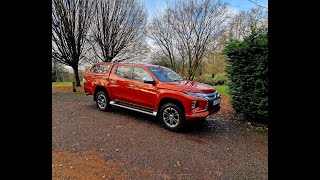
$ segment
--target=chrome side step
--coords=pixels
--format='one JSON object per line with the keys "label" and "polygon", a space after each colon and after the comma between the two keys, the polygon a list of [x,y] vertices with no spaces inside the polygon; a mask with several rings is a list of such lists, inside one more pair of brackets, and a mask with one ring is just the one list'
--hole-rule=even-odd
{"label": "chrome side step", "polygon": [[132,110],[143,113],[148,114],[154,116],[158,115],[157,114],[157,112],[155,111],[151,112],[153,113],[144,110],[135,108],[133,107],[129,107],[122,104],[118,104],[114,101],[110,101],[109,104],[111,105],[120,107]]}

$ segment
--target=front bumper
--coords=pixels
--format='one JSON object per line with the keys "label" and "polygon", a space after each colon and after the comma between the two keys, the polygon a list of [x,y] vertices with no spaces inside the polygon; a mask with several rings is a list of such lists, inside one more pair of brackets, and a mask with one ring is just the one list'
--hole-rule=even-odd
{"label": "front bumper", "polygon": [[[206,97],[204,98],[200,98],[196,99],[199,100],[199,108],[197,108],[186,113],[186,120],[202,120],[211,115],[216,113],[220,110],[221,96],[216,90],[214,93],[208,93]],[[215,105],[214,104],[215,100],[216,101],[220,99],[220,103]]]}
{"label": "front bumper", "polygon": [[212,115],[216,113],[220,110],[220,104],[218,105],[212,106],[211,109],[203,112],[198,113],[194,113],[187,115],[186,114],[186,119],[187,121],[192,120],[203,120],[208,116]]}

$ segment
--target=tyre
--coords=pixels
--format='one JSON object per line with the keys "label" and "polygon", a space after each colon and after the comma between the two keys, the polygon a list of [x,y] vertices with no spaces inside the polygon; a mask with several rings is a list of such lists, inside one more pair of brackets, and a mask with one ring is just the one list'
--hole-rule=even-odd
{"label": "tyre", "polygon": [[107,96],[106,92],[102,91],[99,91],[96,95],[96,104],[99,109],[99,110],[104,111],[109,111],[111,109],[111,105],[109,103],[110,101],[108,95]]}
{"label": "tyre", "polygon": [[166,129],[174,131],[178,131],[182,129],[184,127],[185,123],[185,114],[184,114],[182,109],[177,105],[172,103],[167,103],[163,105],[160,110],[159,117],[160,121],[162,122]]}

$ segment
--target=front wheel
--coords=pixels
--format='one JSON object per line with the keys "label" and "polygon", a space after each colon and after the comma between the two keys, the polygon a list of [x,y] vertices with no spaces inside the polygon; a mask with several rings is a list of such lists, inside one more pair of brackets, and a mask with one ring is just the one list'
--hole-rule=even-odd
{"label": "front wheel", "polygon": [[99,110],[104,111],[109,111],[111,109],[111,105],[109,103],[109,98],[107,94],[103,91],[99,91],[96,95],[96,100],[97,108],[98,106]]}
{"label": "front wheel", "polygon": [[185,121],[185,116],[181,108],[175,104],[171,103],[167,103],[162,106],[160,110],[159,118],[162,122],[166,129],[174,131],[178,131],[182,129],[184,127]]}

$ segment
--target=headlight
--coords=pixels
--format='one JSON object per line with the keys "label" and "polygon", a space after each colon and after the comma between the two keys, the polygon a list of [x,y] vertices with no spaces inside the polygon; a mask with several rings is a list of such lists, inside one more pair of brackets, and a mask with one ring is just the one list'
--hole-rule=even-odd
{"label": "headlight", "polygon": [[192,96],[201,98],[205,98],[205,99],[213,97],[215,98],[219,98],[222,96],[218,93],[217,89],[215,92],[211,93],[204,93],[194,92],[190,92],[184,91],[185,94]]}
{"label": "headlight", "polygon": [[199,102],[200,101],[195,100],[193,101],[192,102],[192,107],[190,108],[195,109],[197,106],[198,108]]}
{"label": "headlight", "polygon": [[205,98],[208,96],[204,93],[192,92],[190,92],[184,91],[185,94],[196,97]]}

